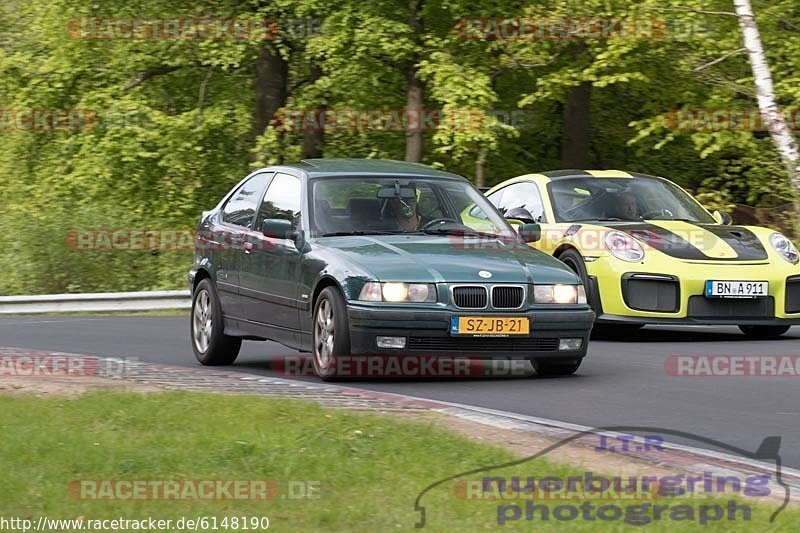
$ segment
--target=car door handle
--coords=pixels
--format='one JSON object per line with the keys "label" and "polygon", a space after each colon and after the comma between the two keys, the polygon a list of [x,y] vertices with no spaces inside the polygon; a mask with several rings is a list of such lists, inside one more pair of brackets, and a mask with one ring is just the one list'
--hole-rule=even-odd
{"label": "car door handle", "polygon": [[252,242],[246,241],[243,244],[244,253],[249,254],[252,250],[254,248],[254,244]]}

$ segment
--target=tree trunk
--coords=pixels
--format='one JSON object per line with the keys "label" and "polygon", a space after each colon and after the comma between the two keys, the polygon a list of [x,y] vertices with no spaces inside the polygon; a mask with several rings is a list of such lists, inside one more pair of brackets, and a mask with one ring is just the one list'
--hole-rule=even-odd
{"label": "tree trunk", "polygon": [[[414,52],[409,59],[409,63],[406,68],[407,90],[407,103],[406,108],[408,119],[406,129],[406,144],[405,161],[420,162],[423,156],[424,138],[423,118],[424,106],[424,86],[417,73],[418,54]],[[421,45],[422,23],[419,13],[421,6],[421,0],[409,0],[409,24],[413,34],[413,40],[416,46]]]}
{"label": "tree trunk", "polygon": [[[323,127],[318,128],[304,130],[303,134],[302,155],[302,159],[317,158],[323,157],[324,133]],[[322,69],[317,65],[313,63],[309,75],[309,83],[313,84],[322,76]],[[323,104],[316,106],[315,113],[319,119],[314,122],[321,126],[324,122],[320,119],[326,110],[326,106]]]}
{"label": "tree trunk", "polygon": [[[748,52],[756,89],[756,95],[760,113],[775,146],[787,171],[789,181],[794,188],[797,199],[800,192],[800,155],[797,142],[781,115],[775,98],[771,72],[765,56],[757,24],[749,0],[733,0],[734,6],[742,33],[744,46]],[[795,206],[798,207],[799,200],[795,200]]]}
{"label": "tree trunk", "polygon": [[486,148],[480,148],[478,152],[476,160],[475,173],[475,183],[476,187],[481,188],[486,186],[487,154]]}
{"label": "tree trunk", "polygon": [[412,162],[420,162],[422,159],[424,143],[424,135],[422,115],[424,111],[424,89],[422,83],[416,76],[416,67],[410,66],[407,70],[408,89],[407,90],[407,104],[408,118],[406,136],[406,147],[405,160]]}
{"label": "tree trunk", "polygon": [[285,106],[287,98],[288,74],[288,64],[278,52],[266,47],[260,51],[255,63],[255,71],[254,86],[255,100],[253,124],[253,138],[263,134],[278,110]]}
{"label": "tree trunk", "polygon": [[561,145],[561,168],[585,169],[589,167],[590,127],[591,82],[583,82],[571,88],[568,93],[563,115],[564,132]]}

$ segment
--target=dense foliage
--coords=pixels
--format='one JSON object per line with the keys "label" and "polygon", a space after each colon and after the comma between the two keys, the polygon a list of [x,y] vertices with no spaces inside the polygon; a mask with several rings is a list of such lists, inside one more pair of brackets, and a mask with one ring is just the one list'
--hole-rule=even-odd
{"label": "dense foliage", "polygon": [[[517,174],[563,167],[618,168],[669,176],[714,207],[742,204],[764,208],[787,205],[793,200],[784,169],[767,133],[743,128],[712,128],[698,120],[679,128],[678,110],[751,110],[756,108],[751,72],[730,3],[724,0],[545,0],[535,3],[500,0],[423,0],[358,2],[337,0],[5,0],[0,17],[0,294],[182,288],[191,257],[189,251],[74,251],[69,246],[70,231],[89,229],[192,229],[201,213],[254,167],[308,156],[405,158],[443,167],[489,185]],[[800,5],[792,0],[758,0],[753,3],[781,106],[791,112],[800,102]],[[159,34],[147,39],[109,39],[112,29],[85,20],[222,19],[274,21],[261,39],[251,30],[250,38],[178,39]],[[486,21],[492,18],[639,21],[641,32],[632,37],[614,33],[602,38],[567,38],[555,31],[537,38],[509,39]],[[399,110],[422,103],[422,109],[436,111],[439,126],[410,132],[397,127],[345,127],[344,118],[323,131],[301,127],[290,117],[332,111]],[[22,110],[82,110],[84,122],[77,127],[20,127]],[[783,212],[771,221],[783,225],[792,214]]]}

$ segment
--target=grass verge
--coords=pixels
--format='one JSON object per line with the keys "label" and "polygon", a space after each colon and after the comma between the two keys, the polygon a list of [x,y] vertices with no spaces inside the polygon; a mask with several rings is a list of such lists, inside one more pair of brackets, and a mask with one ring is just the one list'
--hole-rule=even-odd
{"label": "grass verge", "polygon": [[[99,391],[72,398],[37,398],[30,396],[0,396],[0,469],[5,473],[0,489],[0,516],[11,517],[75,519],[149,518],[177,520],[182,517],[223,517],[269,517],[270,529],[303,531],[320,530],[373,531],[412,529],[419,516],[413,509],[417,494],[432,482],[468,470],[513,460],[517,457],[497,447],[480,444],[428,424],[385,417],[326,410],[314,403],[243,396],[174,392],[146,394]],[[79,480],[272,480],[269,500],[98,500],[77,498],[80,489],[69,492],[70,483]],[[456,497],[452,481],[432,490],[422,501],[427,508],[427,531],[480,530],[498,528],[499,505],[519,504],[523,510],[520,520],[506,522],[505,530],[536,527],[577,530],[642,530],[621,520],[575,520],[525,521],[525,502],[465,501]],[[762,529],[795,531],[800,513],[785,510],[772,525],[767,520],[778,505],[736,500],[753,508],[750,521],[721,519],[700,527],[696,519],[654,521],[647,529],[721,531]],[[554,476],[560,478],[584,474],[552,457],[521,464],[513,469],[491,470],[491,476]],[[618,502],[623,509],[637,502]],[[312,497],[294,498],[304,492]],[[94,485],[88,495],[103,485]]]}

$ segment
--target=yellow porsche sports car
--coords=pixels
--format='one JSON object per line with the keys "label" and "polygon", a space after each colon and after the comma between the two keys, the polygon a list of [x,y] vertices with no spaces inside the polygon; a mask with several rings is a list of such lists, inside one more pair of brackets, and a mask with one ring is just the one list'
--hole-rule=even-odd
{"label": "yellow porsche sports car", "polygon": [[637,329],[646,324],[681,324],[736,325],[747,335],[759,338],[771,338],[785,333],[791,325],[800,324],[800,271],[798,250],[786,236],[769,228],[732,225],[729,215],[717,211],[712,214],[684,190],[667,179],[632,172],[562,170],[520,176],[506,181],[485,192],[490,201],[509,219],[541,224],[541,238],[531,246],[557,257],[574,270],[583,280],[589,300],[597,315],[597,324],[623,329]]}

